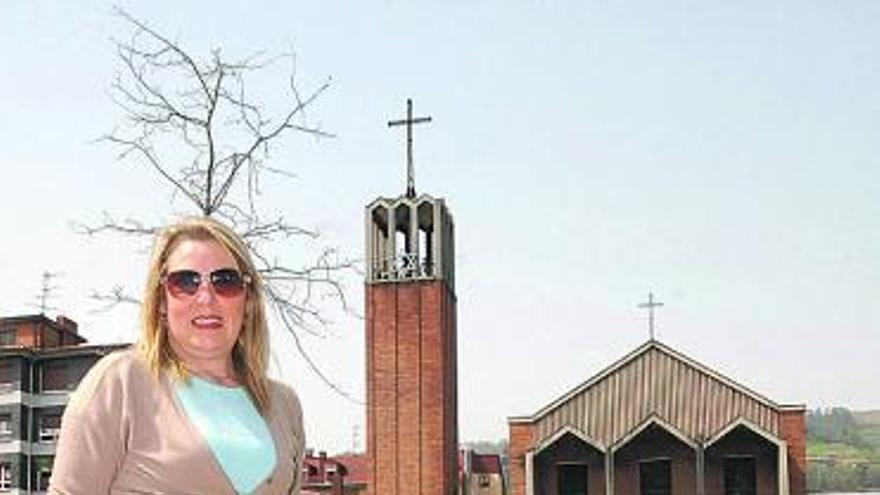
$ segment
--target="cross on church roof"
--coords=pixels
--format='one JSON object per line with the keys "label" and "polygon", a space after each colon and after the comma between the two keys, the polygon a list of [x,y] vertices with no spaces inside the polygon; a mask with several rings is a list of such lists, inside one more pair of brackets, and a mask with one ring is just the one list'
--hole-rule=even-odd
{"label": "cross on church roof", "polygon": [[640,308],[647,308],[649,313],[649,330],[650,340],[655,340],[655,327],[654,312],[654,308],[658,307],[662,307],[664,303],[658,301],[654,302],[654,297],[652,292],[649,292],[648,302],[644,303],[639,303],[638,306]]}
{"label": "cross on church roof", "polygon": [[413,156],[412,145],[412,128],[413,124],[417,124],[431,122],[432,118],[430,116],[413,118],[412,103],[412,99],[407,99],[407,117],[404,119],[388,121],[388,127],[406,125],[407,133],[407,185],[406,196],[410,198],[415,197],[414,175],[412,154]]}

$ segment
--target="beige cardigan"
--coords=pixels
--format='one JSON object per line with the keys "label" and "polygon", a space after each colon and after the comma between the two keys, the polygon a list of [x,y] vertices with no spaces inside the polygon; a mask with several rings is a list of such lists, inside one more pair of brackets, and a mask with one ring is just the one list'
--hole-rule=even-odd
{"label": "beige cardigan", "polygon": [[[91,369],[72,396],[64,414],[48,493],[54,495],[236,495],[234,489],[195,426],[191,424],[176,398],[171,377],[154,378],[144,361],[132,349],[107,355]],[[277,463],[274,471],[253,493],[257,495],[299,494],[304,443],[301,409],[296,395],[289,387],[273,381],[270,388],[271,403],[267,421],[275,443]]]}

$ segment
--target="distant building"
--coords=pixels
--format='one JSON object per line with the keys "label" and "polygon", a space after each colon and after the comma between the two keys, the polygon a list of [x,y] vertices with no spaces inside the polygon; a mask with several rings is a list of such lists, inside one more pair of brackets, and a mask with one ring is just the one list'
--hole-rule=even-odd
{"label": "distant building", "polygon": [[470,449],[461,449],[459,456],[459,462],[460,484],[459,495],[503,495],[507,493],[500,454],[479,454]]}
{"label": "distant building", "polygon": [[78,325],[62,315],[52,320],[40,314],[0,318],[0,492],[16,495],[38,493],[46,491],[51,471],[62,415],[70,394],[93,364],[103,356],[118,349],[126,348],[128,344],[102,345],[87,345],[85,338],[78,334]]}
{"label": "distant building", "polygon": [[[304,457],[302,479],[302,495],[365,495],[367,487],[368,459],[365,454],[346,454],[331,456],[322,451],[315,455],[313,449],[308,449]],[[470,449],[462,449],[459,453],[459,474],[458,495],[506,495],[506,488],[500,456],[495,454],[478,454]]]}
{"label": "distant building", "polygon": [[652,339],[606,369],[532,415],[509,418],[510,438],[510,479],[512,495],[741,495],[804,495],[806,466],[804,406],[779,404]]}
{"label": "distant building", "polygon": [[364,454],[346,454],[329,457],[323,450],[316,457],[310,448],[305,455],[302,470],[302,495],[361,495],[366,493],[368,460]]}

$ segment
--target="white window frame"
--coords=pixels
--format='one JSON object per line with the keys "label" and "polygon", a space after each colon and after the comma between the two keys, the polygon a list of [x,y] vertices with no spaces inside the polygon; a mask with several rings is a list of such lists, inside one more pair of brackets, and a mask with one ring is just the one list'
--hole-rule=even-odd
{"label": "white window frame", "polygon": [[478,476],[478,486],[482,488],[491,486],[491,479],[489,474],[483,473],[479,473]]}
{"label": "white window frame", "polygon": [[12,488],[12,464],[8,462],[2,462],[0,465],[0,491],[9,492]]}
{"label": "white window frame", "polygon": [[13,435],[13,430],[12,428],[13,424],[12,415],[7,413],[3,414],[0,414],[0,441],[10,441]]}

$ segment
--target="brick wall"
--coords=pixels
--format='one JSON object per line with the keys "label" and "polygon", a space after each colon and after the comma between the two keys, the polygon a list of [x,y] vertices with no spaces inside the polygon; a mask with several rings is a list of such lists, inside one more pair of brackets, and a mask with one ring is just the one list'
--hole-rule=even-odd
{"label": "brick wall", "polygon": [[367,370],[367,450],[370,460],[368,475],[368,493],[372,495],[454,495],[457,490],[457,453],[456,326],[455,297],[445,282],[437,280],[374,284],[366,285],[367,320],[366,324]]}
{"label": "brick wall", "polygon": [[780,415],[780,424],[779,433],[781,438],[787,442],[790,495],[804,495],[806,491],[806,435],[804,409],[796,409],[792,410],[783,410]]}
{"label": "brick wall", "polygon": [[523,423],[509,423],[509,462],[510,484],[510,495],[525,495],[525,453],[532,447],[535,440],[535,436],[534,425]]}

